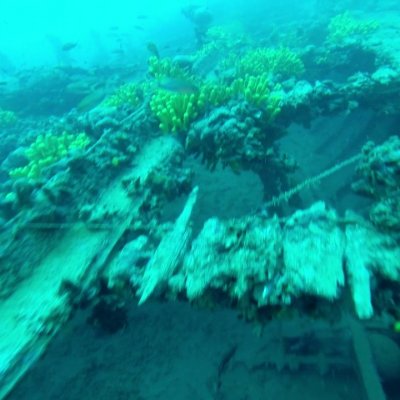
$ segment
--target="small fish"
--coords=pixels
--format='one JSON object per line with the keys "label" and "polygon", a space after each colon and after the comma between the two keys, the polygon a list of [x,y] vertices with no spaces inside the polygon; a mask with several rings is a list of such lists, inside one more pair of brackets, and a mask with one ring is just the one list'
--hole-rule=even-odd
{"label": "small fish", "polygon": [[199,89],[198,88],[194,83],[183,78],[164,78],[159,81],[159,87],[162,89],[172,92],[184,94],[188,94],[197,93]]}
{"label": "small fish", "polygon": [[141,20],[145,20],[148,19],[148,15],[142,14],[141,14],[137,16],[137,19]]}
{"label": "small fish", "polygon": [[139,25],[135,25],[133,26],[136,30],[140,30],[143,31],[144,30],[143,26]]}
{"label": "small fish", "polygon": [[160,57],[160,56],[157,45],[153,42],[148,42],[146,46],[148,51],[153,55],[159,59]]}
{"label": "small fish", "polygon": [[100,88],[91,93],[86,96],[77,104],[76,108],[78,112],[86,112],[99,105],[106,95],[106,90],[105,92],[104,88]]}
{"label": "small fish", "polygon": [[76,46],[77,48],[78,43],[76,42],[68,42],[64,44],[61,49],[63,50],[61,51],[69,51],[75,48]]}

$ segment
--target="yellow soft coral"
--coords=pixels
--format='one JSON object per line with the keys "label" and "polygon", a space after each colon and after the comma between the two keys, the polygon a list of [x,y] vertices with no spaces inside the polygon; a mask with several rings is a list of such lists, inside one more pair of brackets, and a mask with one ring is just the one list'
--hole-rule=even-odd
{"label": "yellow soft coral", "polygon": [[135,82],[131,82],[133,83],[128,83],[121,86],[110,96],[103,101],[103,105],[113,107],[121,107],[127,105],[133,107],[137,107],[140,103],[142,99],[143,95],[143,90],[140,84]]}
{"label": "yellow soft coral", "polygon": [[9,171],[10,177],[15,179],[23,177],[31,179],[37,179],[41,176],[43,169],[55,163],[65,157],[74,150],[83,149],[88,145],[90,141],[86,134],[82,133],[75,135],[64,132],[59,135],[48,133],[38,136],[35,141],[27,148],[25,154],[29,162],[25,166],[16,168]]}
{"label": "yellow soft coral", "polygon": [[351,16],[349,12],[347,11],[343,13],[335,16],[330,20],[328,27],[328,41],[338,44],[342,43],[349,39],[353,39],[358,36],[362,37],[376,30],[379,26],[378,22],[373,20],[366,21],[362,21],[358,20]]}
{"label": "yellow soft coral", "polygon": [[[281,96],[279,95],[277,90],[273,91],[270,89],[271,84],[266,74],[255,76],[247,75],[243,78],[238,78],[233,82],[232,87],[233,92],[238,96],[242,96],[251,104],[259,108],[263,111],[266,112],[270,119],[273,119],[280,111]],[[277,87],[273,89],[279,89]]]}
{"label": "yellow soft coral", "polygon": [[292,76],[297,76],[302,74],[305,70],[304,65],[300,57],[290,49],[285,47],[281,47],[279,48],[260,48],[247,52],[238,62],[236,67],[238,75],[242,77],[246,75],[258,75],[262,74],[275,75],[280,75],[285,78]]}
{"label": "yellow soft coral", "polygon": [[186,79],[190,78],[190,74],[179,66],[169,58],[165,58],[161,59],[153,56],[148,59],[148,67],[149,75],[161,81],[164,78],[182,78]]}
{"label": "yellow soft coral", "polygon": [[198,94],[194,93],[190,94],[186,93],[175,93],[159,90],[153,96],[150,102],[150,107],[153,112],[160,122],[159,128],[164,132],[175,132],[184,131],[188,129],[190,124],[198,115],[199,99]]}
{"label": "yellow soft coral", "polygon": [[199,107],[203,106],[210,105],[215,107],[223,104],[232,98],[233,92],[234,94],[232,87],[221,83],[220,84],[212,83],[205,83],[200,87],[199,100]]}

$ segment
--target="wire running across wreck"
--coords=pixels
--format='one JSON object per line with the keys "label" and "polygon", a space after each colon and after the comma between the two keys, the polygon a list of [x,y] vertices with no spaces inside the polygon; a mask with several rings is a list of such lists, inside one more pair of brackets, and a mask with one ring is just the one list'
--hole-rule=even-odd
{"label": "wire running across wreck", "polygon": [[310,187],[311,185],[319,183],[323,179],[352,164],[360,160],[363,154],[360,153],[339,163],[330,168],[325,170],[319,174],[310,178],[309,178],[288,190],[279,194],[279,195],[274,197],[263,205],[263,208],[275,207],[279,205],[283,202],[288,202],[290,198],[304,189]]}

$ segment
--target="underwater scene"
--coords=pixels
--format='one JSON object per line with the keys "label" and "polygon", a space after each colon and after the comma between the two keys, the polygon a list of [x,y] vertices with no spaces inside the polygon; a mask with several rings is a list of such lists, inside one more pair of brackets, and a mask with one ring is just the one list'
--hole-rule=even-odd
{"label": "underwater scene", "polygon": [[0,3],[0,400],[269,400],[400,400],[400,2],[396,0],[231,0],[111,1],[18,0]]}

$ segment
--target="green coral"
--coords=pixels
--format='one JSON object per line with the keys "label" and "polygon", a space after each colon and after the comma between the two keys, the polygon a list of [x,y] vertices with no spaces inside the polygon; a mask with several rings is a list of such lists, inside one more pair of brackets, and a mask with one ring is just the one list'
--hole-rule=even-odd
{"label": "green coral", "polygon": [[373,20],[367,21],[362,21],[358,20],[351,16],[349,12],[347,11],[343,13],[335,16],[330,20],[328,27],[328,41],[338,44],[342,43],[347,40],[359,36],[364,36],[376,30],[379,26],[378,22]]}
{"label": "green coral", "polygon": [[34,142],[26,149],[25,154],[28,160],[28,164],[27,165],[10,170],[9,174],[11,178],[15,179],[23,177],[31,179],[37,179],[41,176],[43,169],[61,160],[74,150],[83,149],[88,145],[90,141],[88,137],[84,132],[77,135],[71,134],[65,132],[59,135],[48,133],[38,136]]}
{"label": "green coral", "polygon": [[185,93],[176,93],[159,90],[152,96],[150,103],[150,108],[160,122],[159,127],[164,132],[174,132],[174,133],[187,130],[191,122],[197,117],[199,108],[204,106],[199,100],[199,96],[196,92],[191,94]]}
{"label": "green coral", "polygon": [[293,76],[298,76],[305,72],[304,64],[300,57],[294,52],[288,48],[284,47],[278,48],[260,48],[249,51],[238,61],[236,66],[237,72],[240,77],[247,75],[258,75],[262,74],[273,75],[280,75],[285,78]]}
{"label": "green coral", "polygon": [[4,127],[9,126],[14,124],[17,120],[16,114],[13,112],[12,111],[4,110],[0,108],[0,127]]}
{"label": "green coral", "polygon": [[195,93],[177,93],[164,90],[158,90],[152,97],[150,103],[150,108],[160,122],[159,128],[164,132],[178,132],[188,130],[192,121],[205,111],[208,106],[217,107],[229,101],[235,94],[233,88],[221,83],[217,84],[211,83],[203,83]]}
{"label": "green coral", "polygon": [[[246,59],[242,66],[242,71],[246,70],[245,66],[254,73],[252,74],[247,73],[234,80],[230,85],[224,82],[206,82],[200,83],[186,72],[178,68],[168,59],[161,60],[155,57],[151,57],[151,74],[160,81],[164,78],[181,79],[183,76],[185,83],[189,76],[188,83],[196,82],[194,93],[185,93],[175,92],[159,89],[151,96],[150,107],[153,113],[160,122],[159,127],[164,132],[180,132],[188,130],[192,121],[206,111],[207,107],[218,107],[235,98],[243,98],[251,104],[261,109],[272,120],[280,111],[281,97],[277,86],[272,87],[270,75],[272,72],[286,75],[290,74],[299,73],[305,69],[299,57],[288,49],[281,48],[276,50],[268,50],[269,64],[264,66],[261,71],[268,70],[269,73],[262,73],[256,68],[252,70],[255,64]],[[260,55],[262,51],[258,50],[256,55]]]}
{"label": "green coral", "polygon": [[202,51],[207,53],[210,50],[216,49],[221,50],[231,50],[236,48],[240,48],[245,45],[249,43],[250,39],[243,32],[241,27],[232,23],[231,25],[220,26],[213,26],[208,29],[205,34],[204,40],[205,44],[203,46],[201,50]]}
{"label": "green coral", "polygon": [[256,76],[247,75],[243,78],[239,78],[234,81],[232,85],[233,92],[238,95],[242,95],[249,103],[267,112],[268,116],[272,119],[281,111],[280,107],[281,97],[277,91],[271,91],[270,86],[270,81],[265,73],[264,75]]}
{"label": "green coral", "polygon": [[232,87],[220,83],[218,84],[209,83],[205,83],[200,87],[199,100],[200,104],[204,104],[204,105],[208,104],[214,106],[214,107],[219,106],[225,103],[231,99],[234,93]]}
{"label": "green coral", "polygon": [[169,58],[165,58],[161,59],[155,56],[151,56],[148,61],[148,69],[149,75],[161,81],[164,78],[181,78],[186,79],[190,78],[190,74],[179,66]]}
{"label": "green coral", "polygon": [[227,52],[230,55],[234,53],[250,43],[250,39],[242,31],[241,27],[233,25],[219,26],[211,26],[205,33],[203,39],[203,44],[201,48],[195,52],[194,59],[198,62],[209,57],[216,58]]}
{"label": "green coral", "polygon": [[243,98],[251,104],[261,109],[271,121],[280,111],[281,96],[280,96],[277,85],[271,89],[270,81],[266,75],[254,76],[247,75],[243,78],[239,78],[234,81],[232,85],[204,83],[196,93],[175,93],[162,90],[158,90],[152,97],[150,103],[151,110],[160,122],[159,128],[164,132],[179,132],[188,130],[192,121],[205,111],[208,106],[217,107],[234,98]]}
{"label": "green coral", "polygon": [[128,83],[119,87],[113,94],[104,100],[103,104],[106,106],[115,107],[119,107],[127,105],[134,107],[137,107],[140,103],[142,99],[143,95],[143,89],[140,84],[135,82],[131,82],[133,83]]}

